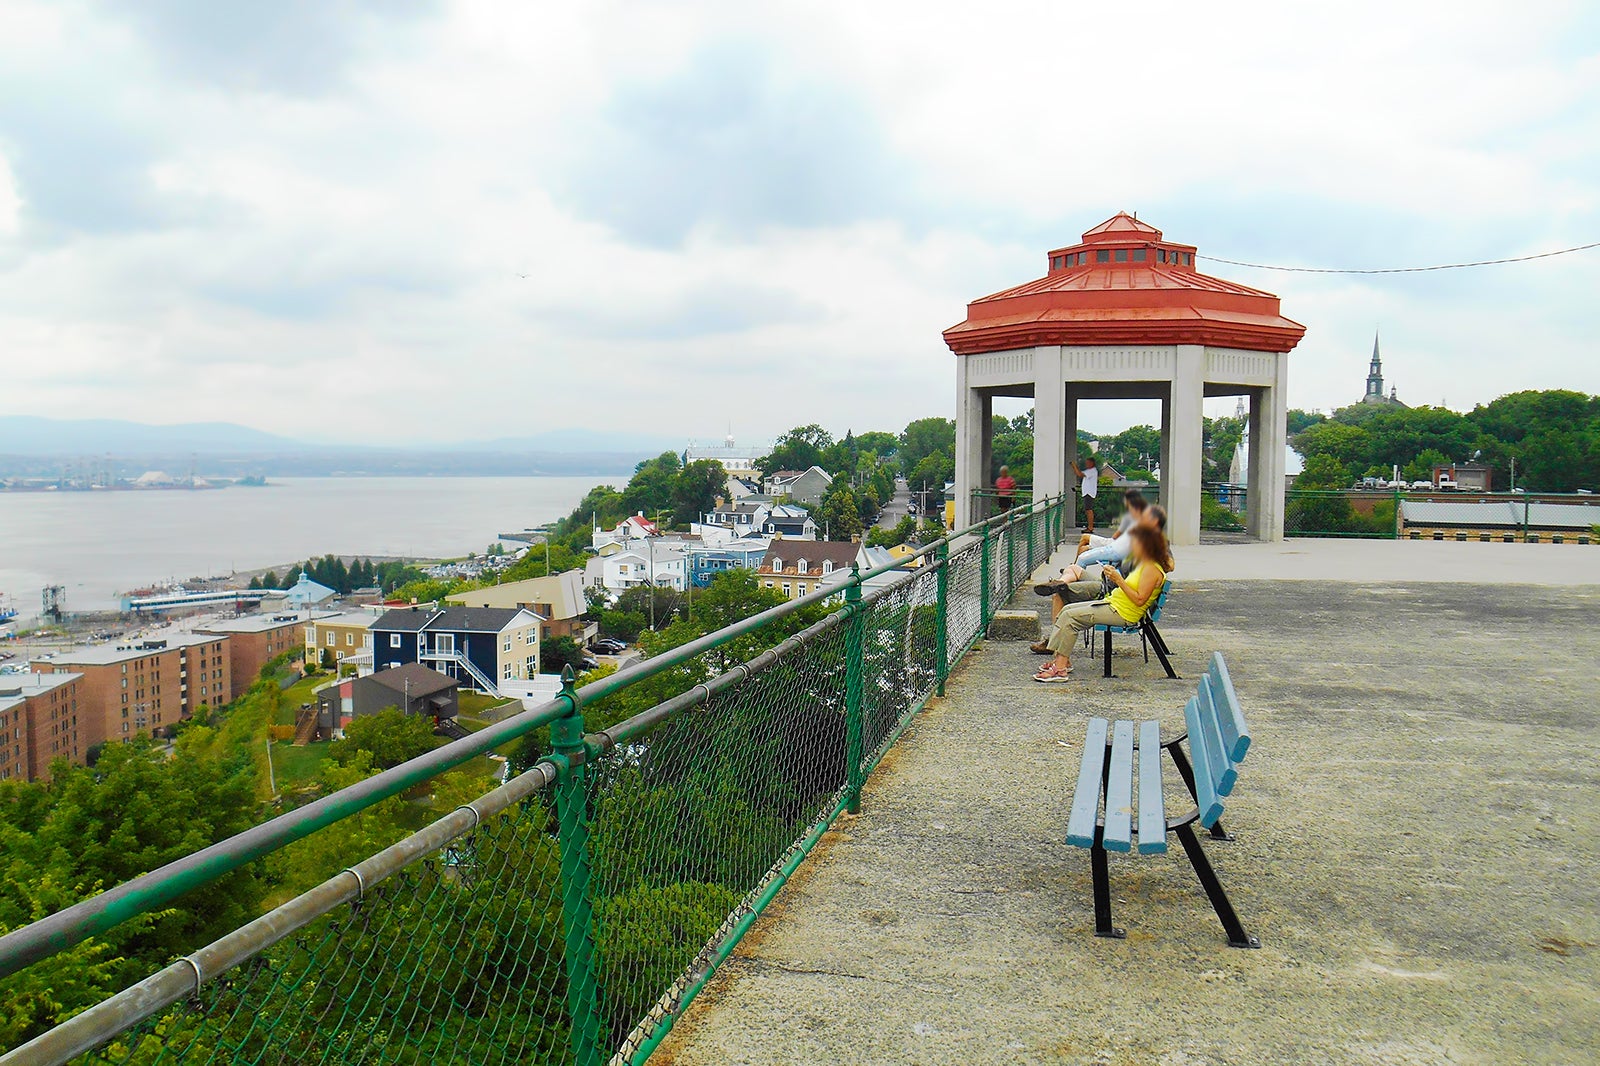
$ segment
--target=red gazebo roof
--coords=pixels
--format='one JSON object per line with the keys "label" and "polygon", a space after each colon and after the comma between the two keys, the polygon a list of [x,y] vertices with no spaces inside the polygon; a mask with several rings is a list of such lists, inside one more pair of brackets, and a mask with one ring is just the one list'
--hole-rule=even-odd
{"label": "red gazebo roof", "polygon": [[1277,295],[1200,273],[1193,268],[1196,247],[1165,241],[1160,230],[1123,212],[1084,232],[1081,243],[1050,251],[1049,270],[1045,277],[972,301],[965,321],[943,332],[947,345],[958,355],[1045,345],[1197,344],[1273,352],[1289,352],[1304,335],[1305,327],[1282,316]]}

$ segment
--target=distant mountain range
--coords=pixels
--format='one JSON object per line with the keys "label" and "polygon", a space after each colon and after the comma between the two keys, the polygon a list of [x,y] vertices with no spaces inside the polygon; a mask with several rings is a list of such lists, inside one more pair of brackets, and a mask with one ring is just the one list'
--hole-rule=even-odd
{"label": "distant mountain range", "polygon": [[409,475],[628,474],[640,460],[667,450],[681,450],[687,442],[646,434],[585,429],[545,431],[520,437],[438,444],[362,446],[304,441],[225,422],[157,425],[114,419],[58,419],[20,415],[0,415],[0,477],[54,477],[69,468],[104,467],[108,457],[118,477],[135,476],[147,468],[184,472],[193,466],[200,474],[304,476],[335,474]]}

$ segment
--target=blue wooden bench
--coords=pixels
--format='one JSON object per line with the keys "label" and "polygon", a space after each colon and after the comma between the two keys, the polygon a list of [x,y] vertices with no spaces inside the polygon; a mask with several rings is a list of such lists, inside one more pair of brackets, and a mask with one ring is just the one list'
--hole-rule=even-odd
{"label": "blue wooden bench", "polygon": [[[1177,835],[1227,935],[1230,946],[1258,948],[1259,942],[1245,930],[1202,848],[1194,825],[1211,830],[1212,837],[1229,839],[1220,826],[1223,798],[1231,794],[1238,777],[1239,766],[1250,746],[1250,735],[1223,658],[1216,652],[1185,710],[1187,730],[1175,739],[1163,740],[1158,720],[1111,722],[1098,716],[1089,720],[1082,762],[1069,817],[1066,843],[1090,850],[1097,936],[1121,938],[1126,934],[1112,924],[1107,852],[1146,854],[1165,853],[1167,833]],[[1167,817],[1164,796],[1161,751],[1170,753],[1196,807],[1176,817]]]}
{"label": "blue wooden bench", "polygon": [[1150,649],[1154,649],[1169,679],[1179,678],[1170,660],[1170,650],[1156,625],[1160,616],[1173,582],[1169,575],[1163,582],[1156,601],[1137,623],[1118,626],[1096,625],[1085,634],[1092,658],[1094,654],[1093,646],[1096,634],[1104,633],[1104,677],[1112,677],[1112,633],[1140,634],[1144,647],[1144,660],[1148,663]]}

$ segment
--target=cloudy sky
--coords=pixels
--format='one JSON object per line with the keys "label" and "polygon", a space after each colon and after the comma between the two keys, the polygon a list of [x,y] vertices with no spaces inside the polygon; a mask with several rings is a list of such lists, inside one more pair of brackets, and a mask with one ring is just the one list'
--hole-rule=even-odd
{"label": "cloudy sky", "polygon": [[[1511,256],[1600,240],[1600,20],[1592,3],[1080,4],[460,2],[456,1],[0,0],[0,412],[174,422],[221,419],[325,440],[386,441],[503,437],[556,428],[623,426],[675,438],[733,433],[754,440],[812,420],[834,429],[897,428],[916,416],[953,413],[954,359],[939,339],[969,299],[1043,274],[1046,252],[1122,208],[1215,256],[1275,264],[1380,267]],[[1292,358],[1290,404],[1325,409],[1359,397],[1375,325],[1401,399],[1467,408],[1511,389],[1562,386],[1600,393],[1600,250],[1521,266],[1367,278],[1273,273],[1207,264],[1209,272],[1273,290],[1310,332]],[[1085,411],[1086,428],[1114,429],[1147,411],[1111,404]]]}

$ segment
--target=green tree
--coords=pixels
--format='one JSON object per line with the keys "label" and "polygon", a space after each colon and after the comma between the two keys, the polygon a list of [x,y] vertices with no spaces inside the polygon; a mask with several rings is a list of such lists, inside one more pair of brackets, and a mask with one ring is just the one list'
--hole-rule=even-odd
{"label": "green tree", "polygon": [[684,526],[700,519],[701,515],[713,509],[717,501],[726,492],[727,474],[721,463],[713,460],[697,460],[686,465],[677,475],[672,488],[671,504],[676,524]]}
{"label": "green tree", "polygon": [[1402,476],[1407,482],[1432,481],[1434,467],[1441,465],[1447,465],[1450,461],[1449,457],[1439,450],[1430,448],[1422,451],[1402,468]]}
{"label": "green tree", "polygon": [[653,459],[645,460],[638,465],[632,478],[622,493],[623,515],[641,513],[652,519],[658,512],[671,510],[674,485],[682,466],[679,456],[673,452],[665,452]]}
{"label": "green tree", "polygon": [[862,520],[862,502],[853,488],[843,481],[836,481],[824,497],[814,515],[816,520],[823,528],[828,540],[843,541],[860,534],[865,526]]}
{"label": "green tree", "polygon": [[792,429],[777,439],[772,452],[758,460],[757,464],[763,475],[768,475],[781,470],[803,471],[814,465],[822,466],[824,451],[834,444],[833,437],[816,423]]}
{"label": "green tree", "polygon": [[914,476],[925,459],[933,454],[941,454],[947,457],[952,456],[955,450],[955,422],[950,419],[934,417],[921,419],[909,423],[901,435],[898,457],[907,479],[914,482],[918,479]]}
{"label": "green tree", "polygon": [[576,672],[582,672],[585,653],[582,647],[570,636],[559,636],[542,641],[540,649],[540,669],[542,673],[559,674],[565,668],[570,666]]}
{"label": "green tree", "polygon": [[432,719],[421,715],[408,715],[398,707],[388,707],[375,714],[356,716],[345,729],[344,738],[330,746],[329,757],[340,766],[358,766],[363,755],[370,759],[372,765],[381,769],[388,769],[432,750],[439,743],[434,736]]}

